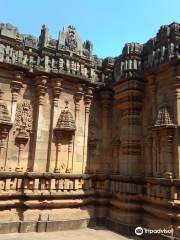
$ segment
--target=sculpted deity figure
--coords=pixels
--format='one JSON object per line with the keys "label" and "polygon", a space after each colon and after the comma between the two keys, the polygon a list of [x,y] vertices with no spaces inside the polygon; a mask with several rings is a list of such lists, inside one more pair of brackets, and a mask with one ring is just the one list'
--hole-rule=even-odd
{"label": "sculpted deity figure", "polygon": [[76,50],[77,46],[77,41],[75,35],[75,28],[72,26],[67,27],[69,28],[69,30],[66,37],[65,41],[65,45],[69,50],[74,51]]}

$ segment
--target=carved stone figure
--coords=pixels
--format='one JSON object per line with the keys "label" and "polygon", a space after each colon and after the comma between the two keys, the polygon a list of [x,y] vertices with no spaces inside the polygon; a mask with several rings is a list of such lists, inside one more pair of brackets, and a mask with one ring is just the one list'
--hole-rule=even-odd
{"label": "carved stone figure", "polygon": [[32,128],[32,107],[30,103],[24,102],[22,104],[18,104],[17,107],[16,115],[15,120],[15,130],[13,131],[22,131],[22,130],[26,132],[29,137],[30,132],[31,134]]}
{"label": "carved stone figure", "polygon": [[68,49],[72,51],[75,51],[77,47],[77,41],[75,37],[75,28],[73,26],[69,26],[68,28],[69,30],[66,37],[65,41],[65,45],[67,48]]}

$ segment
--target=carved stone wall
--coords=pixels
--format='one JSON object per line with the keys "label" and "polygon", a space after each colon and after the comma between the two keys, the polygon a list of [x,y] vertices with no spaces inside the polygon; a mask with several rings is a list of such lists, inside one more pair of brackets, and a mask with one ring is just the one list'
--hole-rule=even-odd
{"label": "carved stone wall", "polygon": [[79,34],[73,26],[68,26],[61,31],[57,40],[51,36],[47,26],[43,25],[40,34],[39,38],[25,34],[21,34],[17,28],[9,24],[0,24],[0,233],[36,231],[53,231],[68,228],[76,228],[84,226],[105,225],[114,230],[124,232],[133,238],[135,226],[141,226],[150,229],[160,227],[174,230],[173,236],[180,236],[179,204],[180,196],[180,134],[179,130],[180,120],[180,86],[179,82],[180,70],[179,64],[180,44],[180,25],[175,22],[167,26],[162,26],[156,36],[144,44],[134,43],[126,43],[121,54],[117,58],[108,57],[102,60],[92,53],[92,44],[89,40],[82,41]]}

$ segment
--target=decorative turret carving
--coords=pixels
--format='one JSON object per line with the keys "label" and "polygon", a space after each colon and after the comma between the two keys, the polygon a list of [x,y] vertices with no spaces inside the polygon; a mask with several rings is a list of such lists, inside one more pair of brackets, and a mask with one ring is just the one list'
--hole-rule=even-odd
{"label": "decorative turret carving", "polygon": [[40,48],[48,47],[49,48],[56,48],[57,44],[57,40],[53,39],[49,33],[47,25],[43,24],[41,31],[41,33],[39,39],[39,44],[38,44]]}
{"label": "decorative turret carving", "polygon": [[138,43],[128,43],[127,45],[126,43],[123,49],[122,53],[115,61],[114,74],[115,80],[116,82],[124,79],[139,78],[142,70],[141,65],[142,60],[141,55],[143,47],[144,46]]}
{"label": "decorative turret carving", "polygon": [[82,55],[89,58],[92,54],[92,43],[89,41],[82,42],[82,41],[79,34],[76,30],[74,26],[71,25],[66,28],[63,28],[63,31],[59,33],[58,48],[59,49],[63,50],[67,50],[75,52],[80,55]]}
{"label": "decorative turret carving", "polygon": [[1,35],[11,38],[13,38],[17,40],[22,40],[22,37],[19,32],[18,28],[8,23],[1,23],[0,26],[0,31]]}
{"label": "decorative turret carving", "polygon": [[76,128],[75,126],[75,122],[73,118],[72,113],[69,111],[68,106],[68,101],[66,101],[66,105],[64,110],[61,113],[58,120],[57,125],[55,129],[55,131],[61,132],[61,134],[66,133],[66,130],[69,134],[73,134]]}
{"label": "decorative turret carving", "polygon": [[[96,61],[93,61],[94,58],[92,54],[92,43],[88,40],[84,42],[81,40],[79,34],[73,26],[68,27],[63,29],[59,36],[58,40],[52,38],[46,25],[42,25],[41,33],[39,39],[31,35],[27,34],[20,34],[17,28],[11,25],[7,24],[0,24],[0,40],[2,40],[0,44],[0,62],[5,64],[7,63],[12,65],[19,66],[29,72],[34,72],[39,71],[44,72],[63,73],[83,76],[83,78],[88,78],[92,82],[97,83],[99,80],[97,73],[98,71],[96,67]],[[15,48],[14,41],[17,43]],[[101,61],[99,65],[101,67]],[[9,40],[7,41],[7,36]],[[97,58],[99,62],[100,59]],[[13,97],[14,100],[14,94]]]}
{"label": "decorative turret carving", "polygon": [[175,127],[175,124],[174,124],[171,116],[168,110],[168,107],[165,105],[159,108],[157,116],[153,127],[155,128],[170,127]]}
{"label": "decorative turret carving", "polygon": [[158,32],[156,37],[151,39],[145,44],[144,43],[143,51],[143,55],[144,57],[143,62],[143,66],[144,70],[148,69],[154,66],[154,65],[158,65],[163,62],[168,61],[169,61],[174,58],[179,58],[180,54],[180,48],[178,43],[180,39],[180,24],[173,22],[172,24],[168,25],[161,26],[160,30]]}

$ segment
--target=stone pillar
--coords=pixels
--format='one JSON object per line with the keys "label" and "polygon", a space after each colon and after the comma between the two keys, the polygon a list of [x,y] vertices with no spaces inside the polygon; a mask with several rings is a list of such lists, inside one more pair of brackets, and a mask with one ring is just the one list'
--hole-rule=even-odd
{"label": "stone pillar", "polygon": [[73,141],[73,148],[72,171],[78,172],[80,169],[82,163],[82,159],[81,154],[83,154],[83,148],[82,144],[83,140],[83,136],[82,119],[82,114],[79,113],[82,113],[81,104],[82,97],[84,93],[83,92],[83,87],[80,83],[77,87],[77,89],[74,95],[75,113],[75,118],[76,130],[75,135]]}
{"label": "stone pillar", "polygon": [[10,115],[9,115],[7,107],[2,98],[4,93],[0,88],[0,171],[4,171],[5,170],[6,160],[6,148],[7,142],[6,140],[8,136],[10,130],[12,126],[12,124],[10,120]]}
{"label": "stone pillar", "polygon": [[102,110],[101,120],[102,126],[102,135],[101,150],[102,150],[101,154],[102,154],[100,166],[102,166],[102,171],[107,171],[112,170],[112,167],[110,162],[111,146],[111,132],[110,134],[111,127],[111,123],[112,97],[112,90],[108,89],[101,89],[100,91],[100,95]]}
{"label": "stone pillar", "polygon": [[[45,117],[43,113],[44,109],[44,98],[47,91],[47,82],[48,78],[45,76],[38,76],[34,79],[35,83],[37,99],[36,106],[37,107],[35,116],[36,116],[35,122],[36,121],[35,125],[34,144],[35,142],[34,149],[34,164],[33,171],[38,172],[47,170],[46,169],[46,162],[47,158],[45,148],[46,146],[43,145],[41,141],[43,137],[42,134],[42,129],[44,122]],[[43,150],[44,148],[44,152]]]}
{"label": "stone pillar", "polygon": [[121,158],[120,173],[122,174],[141,175],[144,167],[144,162],[142,162],[142,134],[141,115],[143,100],[143,79],[135,79],[131,78],[123,82],[123,81],[118,83],[114,86],[115,92],[115,98],[117,106],[122,112],[121,117],[120,135],[121,143]]}
{"label": "stone pillar", "polygon": [[120,144],[117,140],[116,142],[114,141],[112,145],[112,153],[113,169],[113,173],[118,174],[119,174],[120,166],[119,167],[120,163],[119,159],[120,157]]}
{"label": "stone pillar", "polygon": [[16,141],[19,146],[18,159],[16,170],[18,172],[22,172],[23,170],[23,168],[21,164],[21,161],[24,148],[27,143],[29,139],[29,136],[27,132],[22,130],[23,131],[19,131],[18,135],[16,137]]}
{"label": "stone pillar", "polygon": [[[179,127],[177,127],[175,132],[174,141],[174,162],[173,160],[174,167],[173,167],[175,175],[175,178],[180,179],[180,140]],[[175,71],[175,103],[177,104],[174,104],[176,107],[174,115],[175,115],[175,123],[178,125],[176,126],[180,126],[180,84],[179,80],[180,78],[180,74],[178,70],[176,73]]]}
{"label": "stone pillar", "polygon": [[[146,140],[145,143],[144,148],[145,156],[144,154],[145,160],[145,167],[146,175],[148,176],[152,176],[153,172],[156,173],[156,169],[158,168],[157,162],[158,160],[157,158],[156,139],[152,139],[155,137],[156,138],[155,134],[152,133],[152,129],[150,128],[147,132]],[[157,111],[157,106],[156,93],[157,89],[156,82],[156,75],[154,74],[150,75],[149,75],[147,79],[148,80],[149,94],[149,99],[151,99],[151,113],[148,112],[149,115],[147,124],[148,124],[149,127],[152,127],[154,123],[156,117]]]}
{"label": "stone pillar", "polygon": [[160,175],[160,150],[161,152],[160,145],[160,136],[159,131],[154,130],[152,135],[153,137],[152,150],[153,156],[152,163],[153,177],[159,177]]}
{"label": "stone pillar", "polygon": [[68,140],[68,160],[67,164],[66,173],[71,173],[72,171],[72,159],[73,161],[72,155],[73,157],[72,153],[72,149],[73,143],[72,145],[73,141],[71,136]]}
{"label": "stone pillar", "polygon": [[175,178],[175,176],[173,166],[174,162],[173,164],[174,156],[173,152],[174,140],[175,131],[176,129],[174,128],[170,128],[166,130],[167,133],[166,142],[164,146],[165,154],[165,156],[164,177],[169,178],[173,178],[171,177]]}
{"label": "stone pillar", "polygon": [[11,116],[11,120],[13,124],[15,120],[15,119],[17,104],[17,102],[18,96],[23,85],[22,84],[24,76],[23,72],[19,71],[15,71],[14,74],[14,76],[11,82],[11,85],[12,99]]}
{"label": "stone pillar", "polygon": [[90,108],[93,95],[92,97],[93,90],[92,92],[93,89],[90,87],[88,87],[86,91],[84,96],[85,112],[84,130],[84,135],[83,152],[83,158],[82,169],[82,173],[84,173],[88,171],[87,166],[87,154],[88,138],[88,130],[89,116]]}
{"label": "stone pillar", "polygon": [[55,146],[53,139],[53,129],[56,127],[57,121],[59,114],[59,100],[62,89],[62,78],[53,78],[52,80],[51,78],[52,86],[52,100],[51,117],[50,125],[49,138],[48,155],[47,167],[47,171],[54,171],[54,165],[56,170],[56,162],[54,152],[56,151],[53,151]]}
{"label": "stone pillar", "polygon": [[57,136],[57,140],[55,141],[57,141],[56,146],[56,156],[55,167],[54,172],[56,173],[60,173],[60,162],[61,148],[61,141],[60,137]]}
{"label": "stone pillar", "polygon": [[150,75],[148,78],[149,84],[149,88],[151,101],[152,111],[152,121],[154,121],[156,117],[157,110],[156,107],[157,107],[156,94],[157,89],[156,84],[156,75]]}
{"label": "stone pillar", "polygon": [[143,158],[145,161],[145,175],[149,177],[152,176],[152,172],[153,162],[152,163],[153,157],[152,151],[153,147],[153,144],[152,146],[153,140],[151,135],[153,134],[149,133],[151,134],[147,136],[144,142],[144,153]]}

